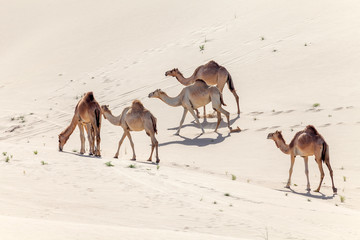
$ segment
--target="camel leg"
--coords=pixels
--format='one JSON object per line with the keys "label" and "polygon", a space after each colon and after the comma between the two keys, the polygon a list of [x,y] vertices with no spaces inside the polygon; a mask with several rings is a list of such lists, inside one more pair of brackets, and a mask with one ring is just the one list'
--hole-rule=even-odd
{"label": "camel leg", "polygon": [[135,149],[134,148],[134,144],[132,140],[132,138],[129,131],[126,133],[129,140],[130,140],[131,148],[132,146],[133,156],[131,160],[136,160]]}
{"label": "camel leg", "polygon": [[291,155],[291,165],[289,171],[289,178],[287,183],[286,188],[290,188],[291,181],[291,177],[293,170],[293,168],[295,160],[295,156]]}
{"label": "camel leg", "polygon": [[100,135],[100,127],[98,127],[96,126],[94,130],[95,130],[94,142],[95,144],[95,136],[96,138],[96,148],[95,155],[99,157],[101,156],[100,145],[101,140]]}
{"label": "camel leg", "polygon": [[221,114],[218,110],[217,112],[217,121],[218,119],[217,124],[215,130],[216,133],[217,131],[217,130],[220,124],[221,120]]}
{"label": "camel leg", "polygon": [[198,117],[199,118],[200,118],[200,114],[198,110],[199,109],[195,109],[196,114]]}
{"label": "camel leg", "polygon": [[240,117],[240,113],[239,100],[239,96],[237,94],[235,89],[231,91],[233,94],[235,98],[237,105],[237,113]]}
{"label": "camel leg", "polygon": [[204,118],[204,122],[206,119],[206,104],[203,108]]}
{"label": "camel leg", "polygon": [[182,118],[180,122],[180,125],[176,133],[175,134],[175,135],[179,135],[181,127],[182,127],[184,121],[188,111],[185,107],[184,110]]}
{"label": "camel leg", "polygon": [[302,157],[304,158],[305,168],[305,172],[307,179],[307,189],[305,190],[309,191],[311,190],[310,187],[309,177],[308,162],[308,157]]}
{"label": "camel leg", "polygon": [[120,148],[126,136],[126,132],[124,131],[123,135],[120,140],[119,142],[117,151],[114,157],[114,158],[118,158]]}
{"label": "camel leg", "polygon": [[89,155],[93,155],[94,153],[94,144],[93,139],[94,141],[93,137],[94,133],[93,135],[92,130],[93,132],[91,124],[87,124],[85,128],[87,132],[89,144],[90,149],[89,154]]}
{"label": "camel leg", "polygon": [[81,145],[80,154],[84,154],[85,152],[85,142],[84,129],[82,124],[80,123],[78,123],[79,131],[80,131],[80,135]]}
{"label": "camel leg", "polygon": [[230,116],[229,112],[228,112],[220,106],[217,108],[215,108],[216,110],[222,113],[226,116],[229,130],[231,131],[233,129],[230,127],[230,123],[229,114]]}
{"label": "camel leg", "polygon": [[337,193],[337,189],[334,184],[333,175],[333,171],[331,167],[330,163],[327,159],[325,162],[329,170],[332,182],[332,186],[334,194],[335,193]]}
{"label": "camel leg", "polygon": [[319,186],[318,187],[315,191],[315,192],[319,192],[321,187],[322,182],[324,177],[324,173],[322,165],[322,161],[320,157],[315,159],[317,160],[316,161],[318,165],[320,173],[321,173]]}
{"label": "camel leg", "polygon": [[156,163],[159,163],[160,161],[159,157],[158,156],[158,142],[154,135],[155,134],[150,134],[152,145],[151,153],[149,158],[148,161],[152,161],[152,156],[154,148],[156,149]]}
{"label": "camel leg", "polygon": [[195,119],[195,120],[200,127],[202,131],[202,133],[206,133],[205,132],[201,124],[194,111],[191,107],[189,110],[191,114],[192,114]]}

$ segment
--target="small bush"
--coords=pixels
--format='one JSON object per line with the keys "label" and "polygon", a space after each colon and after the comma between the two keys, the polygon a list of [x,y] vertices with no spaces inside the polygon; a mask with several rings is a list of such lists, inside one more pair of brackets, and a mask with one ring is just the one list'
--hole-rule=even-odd
{"label": "small bush", "polygon": [[2,152],[3,156],[6,156],[7,154],[7,152]]}
{"label": "small bush", "polygon": [[229,197],[231,195],[228,193],[226,193],[223,195]]}
{"label": "small bush", "polygon": [[200,45],[200,47],[199,45],[200,51],[204,51],[204,47],[206,47],[204,45]]}
{"label": "small bush", "polygon": [[37,155],[38,153],[38,151],[36,150],[32,152],[35,154],[33,155]]}
{"label": "small bush", "polygon": [[111,161],[107,162],[104,164],[109,167],[113,167],[114,166],[111,162]]}
{"label": "small bush", "polygon": [[316,108],[320,106],[320,103],[314,103],[313,106],[313,108]]}
{"label": "small bush", "polygon": [[342,195],[339,196],[340,198],[341,203],[344,203],[345,201],[345,196],[340,196]]}
{"label": "small bush", "polygon": [[232,175],[232,180],[235,181],[236,179],[236,177],[233,173]]}
{"label": "small bush", "polygon": [[44,161],[41,161],[42,166],[43,165],[47,165],[48,163]]}
{"label": "small bush", "polygon": [[130,168],[136,168],[136,165],[135,164],[131,164],[127,167]]}
{"label": "small bush", "polygon": [[8,155],[5,160],[5,162],[9,162],[10,158]]}
{"label": "small bush", "polygon": [[343,176],[343,181],[346,182],[346,176]]}

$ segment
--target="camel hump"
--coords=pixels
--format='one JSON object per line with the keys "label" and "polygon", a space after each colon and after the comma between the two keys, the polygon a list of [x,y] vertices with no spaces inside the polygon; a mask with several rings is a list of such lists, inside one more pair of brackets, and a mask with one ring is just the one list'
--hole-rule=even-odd
{"label": "camel hump", "polygon": [[316,135],[320,135],[313,125],[308,125],[305,130],[308,134],[309,133]]}
{"label": "camel hump", "polygon": [[207,87],[207,83],[203,80],[201,79],[197,79],[196,81],[195,79],[195,84],[206,85]]}
{"label": "camel hump", "polygon": [[94,97],[93,92],[89,92],[85,94],[84,98],[86,102],[90,102],[94,101],[95,98]]}
{"label": "camel hump", "polygon": [[144,107],[142,103],[140,103],[142,102],[138,100],[134,100],[132,103],[132,109],[137,110],[144,110]]}
{"label": "camel hump", "polygon": [[216,62],[212,60],[208,62],[208,66],[209,65],[217,67],[220,67],[220,65]]}

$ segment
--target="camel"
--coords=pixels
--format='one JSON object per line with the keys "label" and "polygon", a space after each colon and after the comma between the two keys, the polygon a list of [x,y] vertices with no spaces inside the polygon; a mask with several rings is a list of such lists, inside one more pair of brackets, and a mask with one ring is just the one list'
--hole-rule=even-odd
{"label": "camel", "polygon": [[127,136],[130,141],[133,153],[133,156],[131,160],[136,160],[135,150],[130,131],[140,131],[145,130],[146,134],[150,136],[152,144],[150,157],[149,157],[148,161],[152,162],[152,155],[155,147],[156,149],[156,163],[160,162],[158,155],[158,142],[154,135],[157,134],[157,119],[153,116],[151,112],[147,110],[139,100],[133,100],[131,107],[125,108],[119,116],[114,116],[109,109],[107,105],[102,105],[101,108],[105,119],[114,125],[122,127],[124,131],[123,135],[120,140],[117,151],[114,158],[118,158],[120,148],[126,136]]}
{"label": "camel", "polygon": [[222,105],[226,106],[223,100],[222,95],[218,88],[214,86],[210,86],[206,84],[203,80],[197,80],[194,84],[186,87],[182,90],[178,96],[174,97],[170,97],[164,92],[160,88],[149,94],[148,98],[158,98],[167,104],[174,107],[183,106],[184,110],[180,125],[175,135],[179,135],[181,128],[188,111],[192,114],[195,120],[200,127],[203,133],[205,132],[196,115],[194,111],[196,108],[204,106],[210,102],[212,102],[212,106],[214,110],[216,110],[218,119],[215,131],[216,132],[220,123],[221,119],[221,112],[225,115],[227,119],[228,127],[231,132],[236,131],[240,131],[240,129],[234,130],[230,127],[229,113],[220,106]]}
{"label": "camel", "polygon": [[[73,118],[69,126],[63,131],[59,135],[59,150],[62,151],[65,144],[76,127],[77,126],[79,127],[81,144],[80,154],[85,154],[85,144],[84,127],[87,132],[90,149],[90,155],[101,156],[100,151],[100,140],[101,117],[101,110],[100,106],[94,97],[93,92],[88,92],[81,98],[76,106]],[[96,150],[95,147],[95,137],[96,139]]]}
{"label": "camel", "polygon": [[329,153],[329,147],[322,136],[318,132],[313,125],[308,125],[304,130],[297,132],[292,140],[288,146],[283,138],[281,131],[277,131],[273,133],[269,133],[267,138],[274,140],[276,145],[282,152],[286,154],[290,154],[291,158],[291,163],[289,171],[289,178],[287,183],[286,188],[290,188],[291,181],[291,177],[296,156],[298,155],[304,157],[305,168],[305,172],[307,179],[307,190],[310,191],[310,185],[308,171],[308,156],[314,155],[319,168],[321,174],[320,181],[319,185],[315,192],[319,192],[321,187],[322,182],[324,177],[324,173],[322,165],[322,161],[325,163],[329,170],[332,182],[332,189],[335,194],[337,190],[334,185],[333,175],[333,171],[330,164]]}
{"label": "camel", "polygon": [[[200,79],[204,81],[209,85],[216,85],[222,94],[225,83],[227,83],[230,91],[232,92],[235,98],[237,105],[237,114],[240,116],[239,98],[234,87],[233,81],[230,74],[225,67],[221,66],[214,61],[211,61],[206,64],[199,66],[189,78],[185,78],[179,70],[175,68],[166,72],[164,76],[171,76],[175,77],[180,83],[186,86],[193,84],[196,80]],[[204,105],[204,115],[206,118],[206,111]]]}

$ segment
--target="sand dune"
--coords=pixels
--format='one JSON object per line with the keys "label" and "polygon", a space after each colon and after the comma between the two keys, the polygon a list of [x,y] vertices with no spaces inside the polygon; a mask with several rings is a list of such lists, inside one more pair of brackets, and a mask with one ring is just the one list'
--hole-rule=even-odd
{"label": "sand dune", "polygon": [[[162,1],[39,1],[29,2],[19,1],[3,2],[0,11],[0,69],[0,101],[3,105],[0,120],[0,157],[1,184],[0,233],[2,239],[258,239],[359,239],[360,200],[360,155],[356,150],[359,145],[360,120],[359,45],[358,1],[264,1]],[[138,161],[129,161],[132,155],[129,141],[125,140],[118,159],[112,159],[123,130],[102,119],[102,158],[79,154],[80,147],[79,130],[75,130],[62,152],[58,152],[58,134],[69,124],[79,97],[91,90],[100,104],[109,104],[114,114],[118,114],[135,99],[139,99],[158,119],[160,166],[146,163],[151,147],[149,137],[143,132],[132,133]],[[241,117],[237,117],[235,100],[226,85],[223,92],[233,127],[239,126],[243,132],[230,134],[224,121],[215,134],[216,119],[201,120],[206,132],[203,136],[189,113],[179,136],[174,136],[182,115],[182,107],[171,107],[156,99],[148,99],[148,93],[160,88],[175,97],[183,87],[173,78],[164,76],[164,72],[177,66],[185,76],[190,76],[196,67],[213,59],[225,67],[231,74],[240,99]],[[321,193],[307,192],[303,160],[298,157],[294,168],[292,189],[285,189],[291,158],[278,150],[273,142],[265,138],[270,131],[281,130],[287,142],[308,124],[315,125],[330,146],[330,154],[338,195],[333,195],[327,168]],[[311,188],[316,189],[321,176],[312,157],[309,162]],[[110,161],[115,167],[108,167],[104,164]]]}

